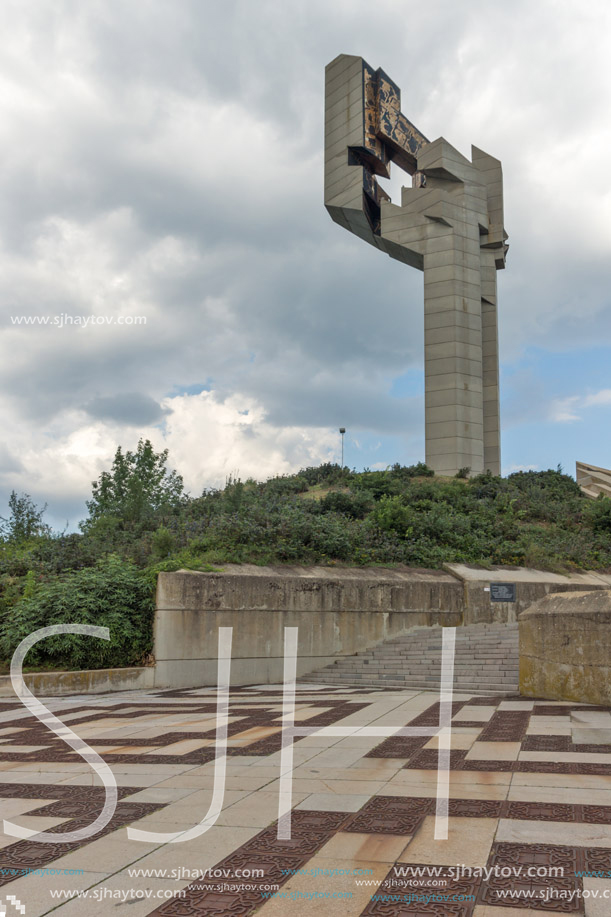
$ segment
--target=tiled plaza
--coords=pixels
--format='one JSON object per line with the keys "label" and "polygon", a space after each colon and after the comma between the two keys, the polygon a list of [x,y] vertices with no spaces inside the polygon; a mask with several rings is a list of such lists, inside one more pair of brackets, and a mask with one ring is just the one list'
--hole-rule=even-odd
{"label": "tiled plaza", "polygon": [[[4,820],[57,834],[57,843],[39,843],[2,834],[0,841],[0,898],[11,916],[19,902],[28,917],[40,915],[190,915],[271,917],[287,914],[468,917],[515,917],[566,913],[600,917],[611,914],[611,710],[587,706],[512,698],[454,695],[448,839],[434,839],[437,738],[359,735],[357,727],[435,726],[439,716],[438,696],[433,693],[298,684],[295,726],[318,727],[320,732],[294,739],[291,840],[277,839],[282,703],[282,686],[231,689],[227,776],[223,810],[214,826],[198,838],[181,843],[143,842],[127,838],[127,826],[158,832],[186,831],[203,818],[212,800],[216,702],[214,689],[100,695],[47,701],[49,707],[110,764],[119,788],[119,802],[111,822],[94,838],[62,844],[62,833],[90,824],[102,809],[105,789],[89,765],[15,701],[0,702],[0,806]],[[355,727],[353,735],[335,736],[324,732],[326,727]],[[216,866],[218,875],[197,877]]]}

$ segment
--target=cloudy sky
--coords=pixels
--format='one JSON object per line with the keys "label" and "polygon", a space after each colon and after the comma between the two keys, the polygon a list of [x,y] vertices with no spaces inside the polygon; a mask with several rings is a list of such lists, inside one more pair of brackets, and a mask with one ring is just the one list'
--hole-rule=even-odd
{"label": "cloudy sky", "polygon": [[[423,460],[423,275],[389,259],[332,223],[322,204],[323,85],[325,64],[341,52],[362,55],[375,67],[382,66],[402,88],[402,110],[431,140],[442,135],[468,156],[471,142],[503,160],[506,221],[511,246],[506,271],[499,274],[504,471],[562,466],[571,473],[576,459],[611,466],[611,120],[611,7],[603,0],[593,0],[578,9],[567,0],[491,4],[488,0],[375,0],[138,0],[129,4],[115,0],[4,0],[0,60],[0,283],[2,314],[0,329],[0,515],[12,488],[49,504],[48,519],[58,525],[82,519],[92,480],[109,465],[117,445],[133,448],[141,436],[168,450],[191,492],[223,484],[229,473],[260,478],[339,458],[339,425],[346,426],[346,463],[358,469]],[[48,316],[49,324],[17,324],[18,316]]]}

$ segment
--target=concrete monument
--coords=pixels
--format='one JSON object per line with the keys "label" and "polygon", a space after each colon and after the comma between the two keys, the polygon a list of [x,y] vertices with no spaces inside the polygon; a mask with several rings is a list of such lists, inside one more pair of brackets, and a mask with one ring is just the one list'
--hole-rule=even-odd
{"label": "concrete monument", "polygon": [[[400,89],[381,69],[375,70],[360,57],[341,54],[326,67],[325,140],[325,205],[333,220],[390,256],[424,272],[425,346],[425,412],[426,462],[437,474],[452,475],[468,465],[473,475],[487,470],[500,475],[500,435],[497,301],[496,271],[504,267],[507,248],[504,222],[501,162],[474,146],[470,162],[443,138],[430,142],[401,112]],[[389,177],[391,160],[412,176],[412,187],[402,189],[401,206],[392,203],[375,176]]]}
{"label": "concrete monument", "polygon": [[611,470],[578,461],[576,463],[576,481],[585,495],[596,499],[600,495],[611,498]]}

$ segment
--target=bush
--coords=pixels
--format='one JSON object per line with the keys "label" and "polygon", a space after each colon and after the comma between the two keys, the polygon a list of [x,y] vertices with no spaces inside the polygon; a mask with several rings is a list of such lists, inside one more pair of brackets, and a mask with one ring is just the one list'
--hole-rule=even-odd
{"label": "bush", "polygon": [[396,463],[391,467],[391,471],[394,476],[400,479],[407,479],[417,477],[433,477],[435,472],[431,469],[423,462],[419,462],[414,465],[408,466],[402,466],[398,463]]}
{"label": "bush", "polygon": [[335,512],[349,517],[355,519],[363,519],[372,508],[373,504],[366,494],[357,492],[355,493],[351,492],[347,493],[339,491],[330,491],[320,502],[320,509],[324,512]]}
{"label": "bush", "polygon": [[152,649],[153,596],[150,585],[140,571],[131,564],[112,556],[93,567],[35,584],[29,583],[23,596],[0,623],[0,647],[3,657],[9,660],[20,641],[37,629],[55,624],[78,623],[109,627],[110,640],[70,634],[51,637],[34,646],[26,656],[25,666],[35,666],[43,663],[56,667],[87,669],[127,666],[139,664]]}
{"label": "bush", "polygon": [[607,498],[600,494],[597,499],[589,503],[585,517],[587,523],[594,532],[606,534],[611,534],[611,499]]}
{"label": "bush", "polygon": [[352,478],[357,476],[347,468],[342,468],[339,464],[333,463],[324,463],[319,466],[314,466],[303,469],[299,472],[299,476],[304,478],[309,486],[320,484],[332,485],[349,483]]}
{"label": "bush", "polygon": [[152,539],[152,552],[154,557],[160,560],[168,557],[171,553],[175,544],[175,539],[172,533],[164,526],[160,526],[153,534]]}

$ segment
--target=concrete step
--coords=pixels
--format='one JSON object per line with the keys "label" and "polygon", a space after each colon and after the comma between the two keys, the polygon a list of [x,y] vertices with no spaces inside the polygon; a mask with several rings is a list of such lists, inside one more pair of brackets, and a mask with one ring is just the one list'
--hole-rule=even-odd
{"label": "concrete step", "polygon": [[[421,627],[349,657],[342,657],[323,669],[302,677],[302,681],[336,684],[374,685],[395,686],[418,690],[439,691],[442,640],[440,627],[429,628]],[[454,690],[468,693],[513,694],[518,692],[518,625],[486,624],[459,628],[456,633],[454,664]]]}

